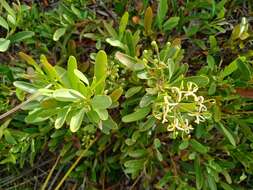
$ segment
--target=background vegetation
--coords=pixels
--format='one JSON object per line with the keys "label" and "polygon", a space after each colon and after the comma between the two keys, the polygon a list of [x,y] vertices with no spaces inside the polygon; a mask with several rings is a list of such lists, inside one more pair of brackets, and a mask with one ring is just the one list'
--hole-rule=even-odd
{"label": "background vegetation", "polygon": [[207,190],[244,190],[253,189],[253,100],[253,72],[252,28],[253,4],[251,0],[194,0],[124,1],[110,0],[102,1],[72,0],[14,1],[0,0],[0,183],[0,189],[88,189],[95,190],[132,189]]}

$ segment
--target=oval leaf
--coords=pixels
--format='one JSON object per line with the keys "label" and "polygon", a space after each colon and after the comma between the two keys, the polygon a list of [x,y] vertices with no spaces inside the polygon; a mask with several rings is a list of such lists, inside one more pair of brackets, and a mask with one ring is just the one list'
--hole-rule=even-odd
{"label": "oval leaf", "polygon": [[146,107],[144,108],[138,109],[138,110],[132,113],[127,115],[122,118],[122,121],[126,123],[137,121],[142,119],[146,117],[149,113],[151,109],[149,108],[151,107]]}
{"label": "oval leaf", "polygon": [[80,127],[82,123],[85,111],[84,107],[83,109],[80,110],[71,118],[70,123],[70,128],[71,132],[75,132],[78,131],[78,130]]}

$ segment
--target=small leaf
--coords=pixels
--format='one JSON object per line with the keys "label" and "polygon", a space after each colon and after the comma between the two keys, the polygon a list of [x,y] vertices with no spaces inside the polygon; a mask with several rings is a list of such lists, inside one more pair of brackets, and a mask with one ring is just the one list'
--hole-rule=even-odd
{"label": "small leaf", "polygon": [[180,18],[181,17],[172,17],[168,19],[163,25],[163,27],[165,31],[169,31],[176,27],[178,25]]}
{"label": "small leaf", "polygon": [[151,7],[148,7],[145,13],[144,19],[144,23],[145,35],[149,36],[152,32],[152,28],[153,16],[153,12]]}
{"label": "small leaf", "polygon": [[62,109],[58,112],[58,114],[55,121],[55,127],[56,129],[60,129],[63,125],[64,124],[68,114],[70,110],[70,107]]}
{"label": "small leaf", "polygon": [[70,100],[70,102],[79,101],[85,99],[85,98],[82,94],[77,91],[70,89],[58,89],[53,92],[53,97],[57,100],[62,101],[66,102],[65,101],[69,102]]}
{"label": "small leaf", "polygon": [[11,36],[10,36],[9,40],[13,43],[17,43],[32,37],[36,34],[35,33],[31,31],[20,31],[22,32],[18,32]]}
{"label": "small leaf", "polygon": [[206,87],[204,86],[208,85],[209,81],[209,78],[208,77],[203,75],[198,75],[200,76],[195,76],[187,77],[186,79],[187,83],[188,81],[191,82],[195,83],[198,87]]}
{"label": "small leaf", "polygon": [[219,123],[219,125],[221,128],[223,132],[233,146],[236,146],[236,142],[232,134],[224,127],[222,123]]}
{"label": "small leaf", "polygon": [[70,128],[71,132],[75,132],[78,131],[78,130],[80,127],[82,123],[85,111],[85,108],[84,108],[80,110],[71,118],[70,123]]}
{"label": "small leaf", "polygon": [[168,9],[168,1],[166,0],[160,0],[159,2],[157,14],[157,22],[160,29],[162,28],[162,24],[166,16]]}
{"label": "small leaf", "polygon": [[86,76],[80,71],[76,69],[74,69],[74,74],[82,81],[89,86],[89,82]]}
{"label": "small leaf", "polygon": [[70,82],[72,88],[76,90],[78,90],[78,87],[79,79],[76,75],[74,71],[77,69],[77,62],[75,57],[74,56],[70,56],[68,60],[67,71],[67,75]]}
{"label": "small leaf", "polygon": [[199,157],[198,154],[195,158],[194,162],[194,166],[196,178],[196,186],[198,190],[200,190],[202,188],[204,179],[203,180],[203,175],[201,170],[201,166]]}
{"label": "small leaf", "polygon": [[121,40],[126,29],[127,23],[128,25],[128,20],[129,16],[128,12],[125,12],[120,21],[119,28],[119,37]]}
{"label": "small leaf", "polygon": [[139,92],[141,92],[139,91],[143,88],[140,86],[136,86],[138,87],[131,87],[130,90],[129,88],[125,94],[126,99],[127,98],[130,98],[131,97]]}
{"label": "small leaf", "polygon": [[17,144],[17,142],[8,129],[5,129],[3,133],[5,138],[6,142],[12,145]]}
{"label": "small leaf", "polygon": [[9,30],[9,26],[7,22],[4,18],[0,16],[0,26],[1,26],[7,30]]}
{"label": "small leaf", "polygon": [[179,150],[183,150],[187,148],[189,145],[189,141],[187,140],[186,140],[182,141],[182,142],[179,146]]}
{"label": "small leaf", "polygon": [[141,108],[132,113],[127,115],[122,118],[122,121],[126,123],[137,121],[142,119],[146,117],[149,113],[151,109],[149,108],[151,107],[143,107],[145,108]]}
{"label": "small leaf", "polygon": [[123,91],[122,87],[119,88],[114,90],[110,95],[112,102],[116,102],[121,96],[123,92]]}
{"label": "small leaf", "polygon": [[15,17],[15,12],[9,5],[5,0],[0,0],[0,4],[4,7],[7,12],[14,17]]}
{"label": "small leaf", "polygon": [[144,64],[139,62],[136,62],[138,61],[134,58],[125,54],[118,52],[116,52],[115,57],[125,66],[129,69],[135,71],[141,70],[145,68]]}
{"label": "small leaf", "polygon": [[126,48],[125,43],[124,45],[121,41],[111,38],[106,38],[106,42],[110,44],[110,45],[114,47],[118,47],[122,49],[122,50],[126,50]]}
{"label": "small leaf", "polygon": [[104,90],[105,84],[105,80],[107,76],[107,57],[106,53],[102,50],[100,50],[97,54],[96,58],[94,71],[95,77],[95,79],[96,83],[100,83],[96,85],[95,90],[96,94],[102,94]]}
{"label": "small leaf", "polygon": [[8,49],[10,44],[10,40],[4,38],[0,38],[0,52],[4,52]]}
{"label": "small leaf", "polygon": [[45,55],[42,54],[40,57],[41,64],[43,65],[43,68],[47,75],[48,75],[49,79],[51,79],[53,81],[57,80],[55,79],[59,80],[60,78],[54,67],[49,63]]}
{"label": "small leaf", "polygon": [[207,59],[208,67],[213,70],[215,65],[215,60],[213,56],[209,55],[208,54]]}
{"label": "small leaf", "polygon": [[207,177],[207,180],[210,190],[217,190],[217,186],[215,181],[213,177],[212,175],[211,177],[210,173]]}
{"label": "small leaf", "polygon": [[106,109],[110,107],[112,103],[112,101],[110,97],[105,95],[98,95],[94,96],[94,97],[91,102],[91,104],[94,110],[97,109]]}
{"label": "small leaf", "polygon": [[190,142],[191,145],[194,150],[200,153],[205,154],[208,152],[209,148],[203,145],[196,140],[195,139],[191,139]]}
{"label": "small leaf", "polygon": [[238,69],[237,63],[238,59],[241,59],[239,58],[238,58],[235,60],[227,66],[226,66],[222,72],[220,73],[221,79],[222,79],[231,74]]}
{"label": "small leaf", "polygon": [[38,89],[36,88],[31,84],[27,82],[21,81],[16,81],[12,84],[14,84],[14,86],[22,90],[31,94],[35,93]]}
{"label": "small leaf", "polygon": [[54,41],[58,41],[60,38],[61,37],[65,34],[66,30],[66,28],[60,28],[56,30],[53,35],[53,39]]}
{"label": "small leaf", "polygon": [[109,115],[107,110],[105,109],[94,109],[97,113],[100,119],[104,121],[105,120],[107,120]]}

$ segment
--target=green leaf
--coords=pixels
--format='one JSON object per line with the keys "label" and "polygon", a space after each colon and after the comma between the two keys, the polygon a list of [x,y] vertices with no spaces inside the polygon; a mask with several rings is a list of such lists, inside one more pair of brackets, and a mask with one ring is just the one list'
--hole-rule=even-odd
{"label": "green leaf", "polygon": [[203,180],[203,175],[201,170],[201,166],[199,157],[198,154],[195,158],[194,162],[194,166],[196,178],[196,186],[198,190],[202,189],[204,178]]}
{"label": "green leaf", "polygon": [[109,24],[105,22],[103,22],[105,27],[105,28],[110,35],[111,35],[113,39],[117,39],[118,38],[118,34],[116,32],[114,28],[113,28],[111,23]]}
{"label": "green leaf", "polygon": [[127,115],[122,118],[122,121],[126,123],[137,121],[142,119],[146,117],[149,113],[151,109],[149,108],[151,107],[143,107],[145,108],[141,108],[132,113]]}
{"label": "green leaf", "polygon": [[123,36],[126,29],[127,23],[128,25],[128,20],[129,16],[128,12],[125,12],[120,21],[119,28],[119,39],[121,40]]}
{"label": "green leaf", "polygon": [[163,23],[167,13],[168,9],[168,1],[166,0],[159,0],[159,2],[157,14],[157,22],[160,29],[162,28],[162,23]]}
{"label": "green leaf", "polygon": [[136,51],[135,47],[136,48],[135,42],[134,42],[132,33],[130,32],[132,31],[127,30],[125,36],[127,47],[127,53],[131,56],[135,56]]}
{"label": "green leaf", "polygon": [[4,7],[7,12],[14,17],[15,17],[15,12],[9,5],[5,0],[0,0],[0,4]]}
{"label": "green leaf", "polygon": [[234,188],[233,188],[229,185],[223,182],[220,182],[221,187],[225,190],[234,190]]}
{"label": "green leaf", "polygon": [[125,97],[128,98],[129,98],[141,91],[142,87],[140,86],[135,86],[137,87],[132,87],[126,91],[128,92],[125,93]]}
{"label": "green leaf", "polygon": [[91,102],[91,104],[94,110],[97,109],[106,109],[110,107],[112,103],[112,101],[110,97],[111,96],[101,95],[98,95],[94,96],[94,97]]}
{"label": "green leaf", "polygon": [[105,109],[94,109],[97,113],[100,119],[103,120],[107,120],[109,115],[107,110]]}
{"label": "green leaf", "polygon": [[88,118],[91,122],[98,123],[100,120],[99,116],[97,112],[93,110],[89,110],[91,111],[87,112],[87,116]]}
{"label": "green leaf", "polygon": [[153,16],[153,12],[151,7],[148,7],[145,13],[144,20],[144,25],[145,35],[149,36],[152,32],[152,28]]}
{"label": "green leaf", "polygon": [[56,30],[53,35],[53,39],[54,41],[58,41],[66,32],[66,28],[60,28]]}
{"label": "green leaf", "polygon": [[55,122],[55,125],[54,125],[56,129],[60,129],[62,127],[66,120],[68,114],[71,109],[70,108],[70,107],[62,109],[58,112]]}
{"label": "green leaf", "polygon": [[163,25],[164,32],[165,31],[169,31],[176,27],[178,25],[180,18],[181,17],[172,17],[168,19]]}
{"label": "green leaf", "polygon": [[114,90],[110,95],[112,102],[116,102],[121,96],[123,93],[123,88],[121,87],[119,88]]}
{"label": "green leaf", "polygon": [[85,97],[80,93],[79,92],[72,89],[58,89],[53,92],[53,97],[57,100],[67,102],[72,102],[79,101],[85,99]]}
{"label": "green leaf", "polygon": [[236,142],[232,134],[224,127],[222,123],[219,123],[219,125],[221,128],[223,132],[233,146],[236,146]]}
{"label": "green leaf", "polygon": [[12,145],[17,144],[17,142],[8,129],[5,129],[3,133],[5,138],[6,142]]}
{"label": "green leaf", "polygon": [[221,79],[226,78],[224,77],[228,76],[238,69],[238,67],[237,63],[238,59],[241,59],[239,58],[238,58],[235,60],[227,66],[226,66],[222,72],[220,73]]}
{"label": "green leaf", "polygon": [[31,94],[35,93],[38,89],[36,88],[31,84],[27,82],[21,81],[16,81],[12,84],[14,84],[14,86],[22,90]]}
{"label": "green leaf", "polygon": [[137,62],[138,61],[134,58],[125,54],[118,52],[116,52],[115,57],[125,66],[129,69],[134,71],[143,70],[145,67],[143,63]]}
{"label": "green leaf", "polygon": [[187,148],[189,145],[189,141],[187,140],[186,140],[182,141],[182,142],[179,146],[179,150],[183,150]]}
{"label": "green leaf", "polygon": [[31,31],[20,31],[22,32],[18,32],[11,36],[10,36],[9,40],[13,43],[17,43],[32,37],[36,34],[35,33]]}
{"label": "green leaf", "polygon": [[207,177],[208,187],[209,185],[210,190],[217,190],[217,186],[215,181],[213,177],[209,174]]}
{"label": "green leaf", "polygon": [[107,57],[106,53],[102,50],[100,50],[97,54],[96,58],[94,71],[95,77],[95,82],[98,83],[95,88],[95,93],[98,95],[103,93],[104,91],[105,84],[105,80],[107,76]]}
{"label": "green leaf", "polygon": [[209,55],[208,54],[207,59],[208,67],[213,70],[215,65],[215,60],[213,56]]}
{"label": "green leaf", "polygon": [[0,38],[0,52],[5,52],[8,48],[10,44],[10,40],[4,38]]}
{"label": "green leaf", "polygon": [[1,26],[7,30],[9,30],[9,26],[7,22],[4,18],[0,16],[0,26]]}
{"label": "green leaf", "polygon": [[198,75],[200,76],[193,76],[185,78],[185,81],[189,82],[193,82],[194,83],[199,87],[206,87],[204,86],[208,85],[209,81],[209,78],[208,77],[203,75]]}
{"label": "green leaf", "polygon": [[75,132],[78,131],[78,130],[80,127],[82,123],[85,112],[85,108],[84,108],[80,110],[71,118],[70,123],[70,128],[71,132]]}
{"label": "green leaf", "polygon": [[191,139],[190,142],[191,145],[194,150],[200,153],[205,154],[208,152],[209,148],[201,144],[201,143],[194,139]]}
{"label": "green leaf", "polygon": [[87,78],[82,72],[77,69],[74,69],[74,74],[82,81],[89,86],[89,82]]}
{"label": "green leaf", "polygon": [[240,71],[240,78],[243,80],[247,81],[251,79],[251,75],[252,75],[251,71],[246,61],[246,58],[244,57],[240,57],[240,59],[238,59],[237,64],[238,68]]}
{"label": "green leaf", "polygon": [[116,39],[112,38],[106,38],[106,42],[110,44],[110,45],[114,47],[118,47],[122,49],[122,50],[126,50],[126,48],[125,44],[124,44],[120,41]]}
{"label": "green leaf", "polygon": [[48,76],[52,81],[59,80],[60,78],[57,72],[53,66],[49,63],[45,55],[42,54],[40,57],[40,60],[44,70]]}
{"label": "green leaf", "polygon": [[79,79],[76,75],[74,71],[77,69],[77,62],[75,57],[74,56],[70,56],[68,60],[67,71],[67,75],[70,82],[72,88],[76,90],[78,90],[78,87]]}

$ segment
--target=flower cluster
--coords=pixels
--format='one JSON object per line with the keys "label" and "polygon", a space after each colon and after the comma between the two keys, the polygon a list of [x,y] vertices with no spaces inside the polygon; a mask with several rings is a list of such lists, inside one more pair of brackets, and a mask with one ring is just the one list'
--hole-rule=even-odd
{"label": "flower cluster", "polygon": [[181,131],[188,134],[193,128],[190,123],[193,121],[198,124],[205,121],[206,117],[204,113],[208,110],[205,105],[204,106],[205,101],[203,96],[197,96],[198,87],[195,83],[191,82],[187,82],[186,84],[182,81],[180,87],[169,87],[166,92],[158,95],[158,100],[155,104],[153,112],[155,117],[160,120],[162,120],[162,123],[165,124],[167,123],[167,130],[172,132]]}

